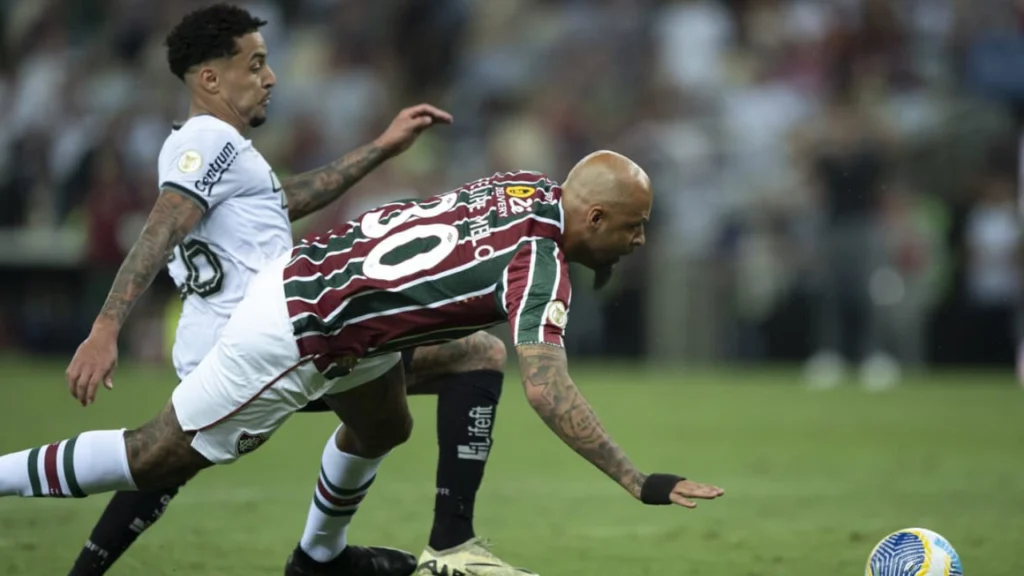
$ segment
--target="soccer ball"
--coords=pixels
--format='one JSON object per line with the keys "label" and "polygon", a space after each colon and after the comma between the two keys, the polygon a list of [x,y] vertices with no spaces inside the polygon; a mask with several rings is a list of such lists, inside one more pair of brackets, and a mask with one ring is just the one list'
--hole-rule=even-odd
{"label": "soccer ball", "polygon": [[930,530],[919,528],[909,528],[889,534],[871,551],[864,576],[963,576],[962,565],[957,553],[945,538]]}

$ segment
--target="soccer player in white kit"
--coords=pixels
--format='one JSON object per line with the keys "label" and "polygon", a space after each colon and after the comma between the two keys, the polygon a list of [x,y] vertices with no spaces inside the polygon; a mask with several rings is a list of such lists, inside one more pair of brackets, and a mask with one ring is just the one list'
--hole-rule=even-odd
{"label": "soccer player in white kit", "polygon": [[[169,134],[158,159],[160,194],[145,229],[123,265],[89,338],[82,344],[67,370],[69,388],[88,406],[100,381],[111,389],[118,333],[132,306],[165,263],[185,302],[173,349],[174,366],[181,379],[193,371],[213,345],[257,270],[293,246],[290,222],[329,204],[376,166],[411,145],[419,132],[438,122],[451,122],[447,113],[425,105],[403,110],[380,138],[325,167],[281,181],[243,132],[264,123],[275,77],[266,62],[266,48],[257,30],[264,23],[237,7],[217,5],[190,13],[168,38],[168,59],[172,72],[185,82],[193,96],[189,120]],[[462,340],[403,352],[409,384],[415,383],[413,393],[438,394],[440,460],[438,470],[439,493],[430,544],[439,550],[476,541],[472,526],[472,502],[482,477],[487,455],[463,461],[453,456],[464,441],[466,422],[481,406],[493,416],[500,393],[506,349],[499,339],[482,332]],[[402,551],[346,546],[345,530],[355,508],[353,496],[342,506],[315,491],[306,531],[289,564],[288,574],[409,574],[416,559]],[[72,569],[70,576],[102,576],[144,530],[158,520],[179,488],[115,494]],[[323,458],[333,458],[343,470],[360,470],[362,460],[328,445]],[[52,491],[50,473],[46,453],[38,454],[43,479]],[[240,452],[256,448],[260,438],[238,438]],[[323,403],[312,402],[303,411],[329,411]],[[73,485],[56,483],[76,496]],[[70,449],[54,446],[54,450],[70,456]]]}

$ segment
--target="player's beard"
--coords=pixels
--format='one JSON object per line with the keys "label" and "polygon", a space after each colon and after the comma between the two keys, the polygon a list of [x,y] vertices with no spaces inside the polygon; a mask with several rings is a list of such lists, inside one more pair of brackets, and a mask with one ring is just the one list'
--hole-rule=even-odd
{"label": "player's beard", "polygon": [[613,271],[613,265],[600,266],[594,270],[594,276],[593,287],[595,291],[600,290],[608,284],[611,279]]}
{"label": "player's beard", "polygon": [[256,128],[260,126],[265,123],[267,119],[266,115],[262,115],[258,116],[253,116],[249,121],[249,126],[252,128]]}

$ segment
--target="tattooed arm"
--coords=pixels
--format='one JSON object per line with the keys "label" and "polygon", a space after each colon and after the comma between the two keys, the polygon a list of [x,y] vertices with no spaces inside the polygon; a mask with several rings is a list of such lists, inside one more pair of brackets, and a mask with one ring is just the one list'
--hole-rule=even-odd
{"label": "tattooed arm", "polygon": [[328,205],[388,158],[387,152],[375,142],[364,146],[323,167],[285,179],[282,184],[287,201],[290,221],[295,221]]}
{"label": "tattooed arm", "polygon": [[567,368],[567,360],[564,349],[544,344],[517,345],[517,351],[526,395],[530,404],[552,431],[574,450],[608,475],[639,500],[642,486],[646,478],[631,462],[624,452],[605,431],[598,418],[569,376]]}
{"label": "tattooed arm", "polygon": [[383,162],[407,149],[417,138],[421,132],[438,123],[450,124],[453,118],[447,113],[425,103],[401,110],[385,131],[373,143],[365,145],[324,167],[289,178],[282,183],[288,204],[290,221],[295,221],[324,207],[336,199]]}
{"label": "tattooed arm", "polygon": [[161,268],[166,264],[170,252],[198,224],[205,211],[200,201],[175,188],[165,187],[150,214],[140,236],[121,265],[108,296],[88,338],[80,345],[66,371],[66,376],[70,393],[85,407],[94,401],[97,387],[102,381],[108,389],[113,387],[112,375],[117,359],[117,341],[118,335],[135,301],[149,286]]}
{"label": "tattooed arm", "polygon": [[169,186],[163,190],[149,215],[143,231],[121,265],[107,299],[95,323],[119,331],[136,300],[150,285],[158,273],[166,264],[170,253],[198,223],[204,214],[204,209],[197,201]]}

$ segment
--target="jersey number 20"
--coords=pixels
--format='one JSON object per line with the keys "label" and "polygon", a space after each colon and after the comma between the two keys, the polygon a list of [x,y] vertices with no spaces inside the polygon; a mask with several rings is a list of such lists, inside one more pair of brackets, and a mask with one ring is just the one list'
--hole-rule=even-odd
{"label": "jersey number 20", "polygon": [[[368,253],[363,263],[363,274],[371,279],[382,281],[394,281],[427,270],[439,264],[456,248],[460,236],[457,228],[449,224],[438,223],[417,225],[390,235],[394,229],[412,220],[435,217],[452,209],[457,203],[458,193],[450,193],[441,197],[435,205],[428,207],[415,205],[391,216],[385,223],[381,223],[382,211],[365,214],[359,224],[365,236],[379,241]],[[430,247],[395,264],[385,263],[386,258],[400,248],[416,241],[430,241]]]}

